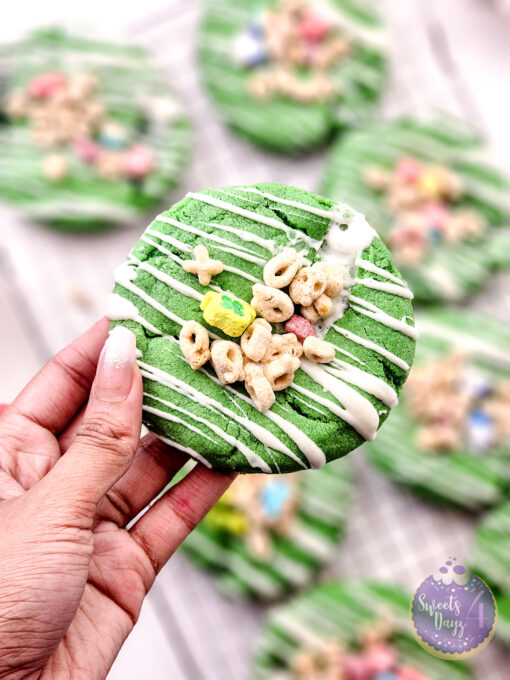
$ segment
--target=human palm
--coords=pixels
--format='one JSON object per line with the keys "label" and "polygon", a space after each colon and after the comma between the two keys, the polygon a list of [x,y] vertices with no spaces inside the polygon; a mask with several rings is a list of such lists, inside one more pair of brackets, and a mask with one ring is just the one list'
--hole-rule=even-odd
{"label": "human palm", "polygon": [[99,356],[109,328],[105,319],[51,360],[0,418],[0,623],[0,678],[64,678],[103,679],[137,619],[143,600],[161,567],[231,482],[231,477],[197,466],[185,479],[170,490],[127,531],[124,527],[135,518],[172,478],[188,458],[150,434],[139,441],[142,393],[141,378],[134,359],[134,339],[122,331],[125,357],[108,357],[108,349]]}

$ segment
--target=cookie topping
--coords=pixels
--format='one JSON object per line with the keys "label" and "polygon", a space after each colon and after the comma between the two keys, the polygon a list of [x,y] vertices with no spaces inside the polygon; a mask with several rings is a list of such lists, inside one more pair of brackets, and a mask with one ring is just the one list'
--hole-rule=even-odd
{"label": "cookie topping", "polygon": [[269,560],[272,554],[274,537],[287,534],[293,525],[299,496],[299,483],[294,475],[283,475],[273,478],[262,475],[255,476],[239,476],[205,519],[206,524],[235,536],[243,536],[249,551],[254,558],[265,561]]}
{"label": "cookie topping", "polygon": [[212,260],[209,256],[207,248],[202,245],[198,245],[193,249],[195,260],[185,260],[182,265],[183,269],[190,273],[197,274],[200,284],[205,286],[209,284],[213,275],[216,275],[220,273],[224,270],[224,266],[222,262],[217,260]]}
{"label": "cookie topping", "polygon": [[292,300],[287,294],[280,290],[259,284],[255,284],[252,289],[253,297],[250,303],[260,315],[270,323],[281,323],[289,319],[292,315],[294,311],[294,306]]}
{"label": "cookie topping", "polygon": [[249,86],[251,94],[258,99],[268,99],[279,94],[301,102],[324,101],[330,100],[338,94],[338,85],[330,71],[351,53],[351,45],[342,35],[330,16],[313,7],[311,2],[304,0],[295,1],[281,0],[276,9],[255,13],[249,24],[236,39],[234,46],[234,56],[241,66],[253,71]]}
{"label": "cookie topping", "polygon": [[319,363],[329,363],[335,358],[335,348],[333,344],[313,336],[309,336],[304,340],[303,347],[304,353],[307,359]]}
{"label": "cookie topping", "polygon": [[228,294],[209,291],[204,297],[201,302],[200,307],[203,312],[205,321],[210,325],[221,329],[223,332],[231,337],[237,337],[241,336],[249,325],[254,321],[256,314],[255,310],[245,302]]}
{"label": "cookie topping", "polygon": [[485,228],[485,223],[481,215],[473,211],[456,208],[456,204],[462,196],[463,188],[460,179],[454,172],[443,166],[431,166],[409,157],[403,157],[398,162],[395,168],[389,171],[377,167],[367,168],[365,175],[366,182],[377,191],[384,192],[389,213],[395,218],[395,224],[389,236],[389,243],[397,260],[410,266],[421,261],[435,244],[442,242],[453,244],[462,242],[479,236]]}
{"label": "cookie topping", "polygon": [[[138,183],[155,169],[155,160],[153,151],[144,146],[134,144],[126,127],[109,118],[99,93],[97,77],[87,72],[70,76],[56,72],[47,72],[34,77],[23,90],[10,93],[6,105],[6,113],[12,119],[26,121],[30,127],[33,141],[36,145],[45,149],[57,149],[64,160],[58,164],[54,159],[55,154],[51,153],[42,160],[42,173],[52,181],[59,181],[71,173],[73,155],[79,161],[95,167],[99,176],[113,180],[125,179]],[[64,155],[65,150],[71,153]]]}
{"label": "cookie topping", "polygon": [[510,383],[506,381],[496,382],[490,381],[482,374],[469,365],[465,356],[457,353],[453,353],[440,360],[428,362],[412,371],[405,391],[411,413],[420,424],[418,435],[418,442],[421,448],[433,452],[450,452],[466,447],[474,453],[482,453],[488,451],[510,436]]}
{"label": "cookie topping", "polygon": [[185,322],[180,332],[179,341],[181,350],[184,356],[189,362],[191,367],[196,370],[205,364],[211,357],[211,353],[209,347],[209,336],[206,329],[200,324],[195,321],[190,320]]}
{"label": "cookie topping", "polygon": [[309,336],[316,336],[317,332],[313,325],[308,320],[301,316],[293,314],[289,320],[285,324],[285,329],[287,333],[293,333],[301,343]]}
{"label": "cookie topping", "polygon": [[392,639],[395,633],[393,618],[387,614],[383,614],[376,620],[364,626],[359,632],[359,645],[355,646],[336,638],[332,638],[318,642],[311,647],[304,647],[297,653],[292,664],[293,677],[297,680],[427,680],[426,676],[413,667],[403,664],[399,657],[399,653]]}

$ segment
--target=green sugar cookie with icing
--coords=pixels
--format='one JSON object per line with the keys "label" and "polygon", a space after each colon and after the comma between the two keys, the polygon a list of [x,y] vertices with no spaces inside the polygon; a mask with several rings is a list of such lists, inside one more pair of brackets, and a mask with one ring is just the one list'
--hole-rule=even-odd
{"label": "green sugar cookie with icing", "polygon": [[260,680],[468,680],[474,676],[468,664],[436,658],[420,647],[413,637],[409,625],[409,604],[412,596],[389,582],[351,581],[323,583],[274,608],[266,618],[257,642],[253,663],[253,677]]}
{"label": "green sugar cookie with icing", "polygon": [[434,502],[453,504],[468,510],[478,510],[501,502],[510,485],[510,332],[507,326],[489,315],[465,309],[437,308],[417,315],[416,323],[420,336],[415,362],[408,381],[403,390],[399,404],[377,440],[363,447],[369,458],[383,473],[396,482],[409,487]]}
{"label": "green sugar cookie with icing", "polygon": [[404,119],[382,122],[344,137],[332,149],[324,170],[321,192],[357,206],[377,228],[393,255],[394,261],[415,294],[416,301],[424,302],[459,301],[481,289],[494,271],[510,268],[510,237],[507,229],[499,229],[510,225],[510,181],[487,161],[483,139],[460,120],[441,118],[431,121]]}
{"label": "green sugar cookie with icing", "polygon": [[168,195],[180,178],[189,156],[189,124],[181,106],[150,54],[140,46],[100,41],[76,36],[59,29],[40,29],[17,43],[4,48],[5,66],[0,85],[0,197],[31,218],[63,229],[90,230],[131,221]]}
{"label": "green sugar cookie with icing", "polygon": [[115,273],[115,288],[107,306],[111,322],[124,324],[136,334],[140,366],[144,380],[144,422],[151,431],[206,465],[225,471],[280,473],[320,467],[372,439],[396,402],[413,360],[417,336],[412,311],[412,294],[392,263],[390,253],[363,216],[350,207],[297,188],[278,184],[262,184],[188,193],[184,199],[156,218]]}
{"label": "green sugar cookie with icing", "polygon": [[207,0],[197,42],[203,81],[224,119],[240,135],[261,146],[283,153],[299,153],[324,144],[337,129],[344,130],[365,121],[376,107],[386,79],[385,34],[379,15],[379,0],[359,0],[355,2],[339,0],[249,0]]}
{"label": "green sugar cookie with icing", "polygon": [[352,501],[350,468],[347,460],[339,460],[319,470],[286,475],[239,475],[221,500],[183,544],[183,548],[193,561],[211,573],[218,588],[226,594],[243,596],[261,600],[273,600],[310,582],[322,567],[330,561],[343,535],[347,513]]}

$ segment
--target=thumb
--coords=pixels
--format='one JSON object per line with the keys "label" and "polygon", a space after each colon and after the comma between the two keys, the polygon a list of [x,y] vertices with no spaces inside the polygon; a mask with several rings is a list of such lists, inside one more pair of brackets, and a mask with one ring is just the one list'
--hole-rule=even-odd
{"label": "thumb", "polygon": [[117,326],[111,331],[102,351],[83,422],[76,434],[72,444],[47,477],[53,476],[52,483],[65,494],[81,502],[97,504],[108,490],[124,473],[130,465],[139,442],[142,412],[142,380],[136,361],[136,339],[133,333],[123,326]]}

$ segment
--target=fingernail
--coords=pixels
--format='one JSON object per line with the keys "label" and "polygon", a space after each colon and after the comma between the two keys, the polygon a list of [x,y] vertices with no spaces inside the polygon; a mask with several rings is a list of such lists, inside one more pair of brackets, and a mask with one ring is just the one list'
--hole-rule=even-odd
{"label": "fingernail", "polygon": [[121,401],[127,397],[131,389],[136,351],[136,339],[134,333],[122,326],[116,326],[110,333],[102,351],[97,370],[94,389],[96,396],[102,400],[112,402]]}

